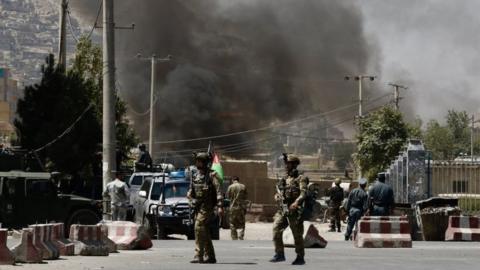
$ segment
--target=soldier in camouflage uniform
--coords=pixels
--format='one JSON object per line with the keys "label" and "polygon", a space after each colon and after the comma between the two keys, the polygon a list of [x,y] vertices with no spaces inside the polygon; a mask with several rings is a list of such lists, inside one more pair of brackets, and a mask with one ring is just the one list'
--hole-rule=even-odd
{"label": "soldier in camouflage uniform", "polygon": [[301,214],[302,205],[306,197],[308,182],[308,178],[299,173],[296,168],[300,164],[300,160],[295,155],[284,155],[284,159],[286,170],[286,174],[282,181],[282,189],[278,190],[284,194],[277,193],[275,196],[275,201],[288,205],[288,210],[284,211],[281,209],[274,215],[273,236],[273,240],[275,248],[275,254],[269,262],[278,262],[285,261],[283,238],[283,232],[289,225],[294,238],[295,250],[297,254],[296,259],[291,263],[294,265],[301,265],[305,264],[304,255],[305,255],[304,248],[303,232],[304,232],[303,220]]}
{"label": "soldier in camouflage uniform", "polygon": [[[230,201],[230,206],[229,219],[230,223],[231,235],[232,240],[244,240],[245,226],[245,217],[247,209],[247,201],[246,203],[247,195],[247,191],[245,185],[239,182],[239,177],[233,177],[233,182],[228,188],[227,192],[227,196]],[[237,234],[237,230],[240,230],[239,234]]]}
{"label": "soldier in camouflage uniform", "polygon": [[193,176],[190,189],[187,195],[190,199],[194,201],[195,213],[195,223],[194,227],[195,239],[195,256],[191,263],[216,263],[215,253],[210,234],[209,226],[213,219],[215,207],[218,207],[218,214],[223,216],[223,200],[220,187],[219,180],[215,172],[211,171],[208,165],[211,161],[211,155],[207,153],[199,153],[195,155],[196,166],[199,171]]}

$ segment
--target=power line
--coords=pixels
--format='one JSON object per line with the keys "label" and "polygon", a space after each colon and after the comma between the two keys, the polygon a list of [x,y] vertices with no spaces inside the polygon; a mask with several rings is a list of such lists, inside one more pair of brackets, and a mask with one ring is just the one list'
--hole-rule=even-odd
{"label": "power line", "polygon": [[92,27],[87,36],[87,38],[90,38],[94,31],[97,25],[98,21],[99,18],[103,7],[103,4],[101,0],[99,0],[99,7],[97,13],[97,15],[95,21],[92,26]]}
{"label": "power line", "polygon": [[72,36],[76,43],[79,43],[79,39],[74,32],[73,26],[71,21],[71,17],[69,7],[67,10],[67,15],[68,21],[70,32]]}
{"label": "power line", "polygon": [[353,106],[356,106],[356,103],[340,107],[327,112],[311,115],[310,116],[294,120],[278,124],[254,129],[247,130],[224,134],[204,137],[198,138],[193,138],[176,140],[164,141],[158,141],[154,143],[159,144],[168,144],[173,143],[188,142],[208,140],[223,138],[228,137],[245,134],[258,132],[267,130],[288,125],[299,122],[305,121],[314,118],[322,117],[335,112],[347,109]]}
{"label": "power line", "polygon": [[[253,129],[235,132],[218,135],[209,136],[205,137],[184,139],[177,140],[163,141],[158,141],[154,144],[169,144],[174,143],[189,142],[209,140],[222,138],[234,136],[251,133],[259,132],[264,131],[275,128],[290,125],[299,122],[305,121],[310,119],[324,116],[340,111],[356,106],[358,104],[354,103],[353,104],[347,105],[325,112],[294,120],[274,125]],[[381,96],[369,102],[370,103],[390,95],[386,94]]]}
{"label": "power line", "polygon": [[93,106],[93,104],[89,104],[89,105],[79,116],[70,126],[59,135],[51,141],[48,143],[32,151],[34,152],[38,152],[52,145],[61,139],[66,135],[70,133],[76,125],[83,117]]}

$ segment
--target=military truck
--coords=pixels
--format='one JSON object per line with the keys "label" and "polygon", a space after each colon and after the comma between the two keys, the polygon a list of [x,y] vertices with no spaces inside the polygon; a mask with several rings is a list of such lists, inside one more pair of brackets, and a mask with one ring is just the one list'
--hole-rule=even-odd
{"label": "military truck", "polygon": [[18,229],[33,224],[51,222],[64,222],[67,233],[71,224],[97,224],[101,219],[102,207],[101,202],[79,196],[59,193],[50,173],[41,172],[10,171],[6,172],[0,171],[0,223],[3,228]]}

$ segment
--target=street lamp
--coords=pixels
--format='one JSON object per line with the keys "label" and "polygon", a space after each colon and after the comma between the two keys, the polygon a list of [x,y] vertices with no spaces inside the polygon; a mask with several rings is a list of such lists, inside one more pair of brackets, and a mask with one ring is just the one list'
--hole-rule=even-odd
{"label": "street lamp", "polygon": [[170,55],[167,55],[167,56],[163,58],[159,58],[154,54],[153,53],[151,57],[143,57],[142,54],[138,53],[136,57],[141,60],[150,61],[151,63],[151,79],[150,100],[150,109],[149,130],[149,146],[148,146],[150,154],[153,159],[153,113],[154,99],[155,77],[155,64],[158,62],[168,62],[172,60],[174,58]]}

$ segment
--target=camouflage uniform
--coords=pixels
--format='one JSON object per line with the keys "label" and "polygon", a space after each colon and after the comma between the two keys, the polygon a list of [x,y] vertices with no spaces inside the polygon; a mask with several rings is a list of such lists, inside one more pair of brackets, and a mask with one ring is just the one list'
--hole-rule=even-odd
{"label": "camouflage uniform", "polygon": [[[271,262],[281,261],[285,260],[284,254],[283,233],[285,229],[289,226],[292,232],[294,238],[295,250],[297,254],[297,258],[293,264],[297,264],[298,259],[303,262],[299,264],[304,264],[304,241],[303,236],[304,230],[303,221],[300,209],[296,210],[289,210],[288,213],[283,213],[280,208],[274,216],[273,229],[273,239],[275,250],[275,255]],[[294,202],[301,206],[306,197],[308,182],[308,178],[298,173],[297,169],[293,169],[287,173],[287,174],[284,178],[284,193],[285,203],[290,207]],[[296,161],[299,163],[298,157],[291,158]],[[276,198],[277,200],[282,194],[277,194]],[[294,157],[290,155],[288,157],[288,162],[290,162],[290,157]]]}
{"label": "camouflage uniform", "polygon": [[[247,207],[246,201],[247,195],[247,191],[245,186],[237,181],[234,181],[228,188],[227,195],[230,200],[230,205],[229,220],[230,224],[231,236],[232,240],[244,240],[245,226],[245,218]],[[240,230],[239,234],[237,236],[237,230]]]}
{"label": "camouflage uniform", "polygon": [[195,241],[195,260],[201,263],[203,262],[212,261],[216,262],[215,253],[210,233],[209,226],[213,219],[214,218],[215,200],[217,201],[217,206],[221,207],[221,204],[223,200],[220,187],[219,180],[214,172],[209,171],[210,177],[207,178],[199,169],[192,182],[192,186],[188,193],[189,197],[196,200],[195,205],[195,223],[194,227]]}

